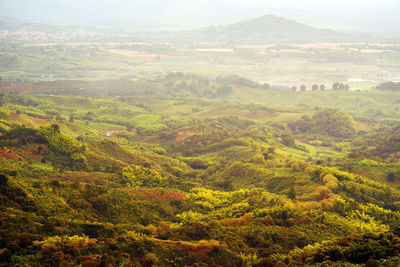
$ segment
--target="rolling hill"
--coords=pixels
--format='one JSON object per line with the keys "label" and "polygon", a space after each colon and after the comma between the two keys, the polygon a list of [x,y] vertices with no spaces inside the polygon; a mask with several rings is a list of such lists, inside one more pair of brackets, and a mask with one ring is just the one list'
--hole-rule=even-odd
{"label": "rolling hill", "polygon": [[346,34],[330,30],[314,28],[290,19],[279,17],[272,15],[265,15],[260,17],[245,21],[216,27],[214,26],[208,27],[199,31],[197,37],[209,41],[220,41],[236,43],[245,43],[280,42],[302,42],[325,41],[341,41],[353,39],[353,36]]}

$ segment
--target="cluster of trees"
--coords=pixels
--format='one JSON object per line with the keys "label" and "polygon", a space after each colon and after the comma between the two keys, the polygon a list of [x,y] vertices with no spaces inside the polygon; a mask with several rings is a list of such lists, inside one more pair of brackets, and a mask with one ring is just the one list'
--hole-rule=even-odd
{"label": "cluster of trees", "polygon": [[[383,266],[384,261],[378,261],[384,259],[400,255],[400,239],[397,232],[376,232],[378,233],[356,234],[350,235],[335,242],[331,242],[323,244],[318,244],[313,246],[309,246],[302,250],[296,251],[283,260],[289,263],[291,265],[314,264],[326,261],[335,262],[349,262],[355,264],[367,263],[367,266]],[[396,266],[399,262],[399,258],[395,258],[391,266]]]}
{"label": "cluster of trees", "polygon": [[220,83],[236,85],[246,87],[253,88],[270,89],[270,85],[266,83],[265,84],[261,84],[253,81],[244,77],[242,77],[238,75],[228,75],[226,76],[219,76],[216,78],[216,82]]}
{"label": "cluster of trees", "polygon": [[[312,87],[312,91],[316,91],[320,90],[322,91],[326,89],[325,85],[323,84],[319,85],[317,84],[313,84]],[[300,91],[302,92],[306,92],[307,90],[307,86],[305,85],[301,85],[299,88]],[[293,90],[291,91],[296,91],[298,90],[297,86],[293,86],[291,89]]]}
{"label": "cluster of trees", "polygon": [[317,84],[313,84],[312,86],[312,90],[315,91],[320,90],[322,91],[326,89],[325,85],[323,84],[319,85]]}
{"label": "cluster of trees", "polygon": [[376,89],[379,90],[394,90],[392,91],[400,90],[400,82],[385,82],[387,83],[382,83],[376,86]]}
{"label": "cluster of trees", "polygon": [[[347,84],[336,82],[332,85],[332,90],[339,90],[348,91],[349,89],[349,85]],[[323,91],[327,89],[327,87],[323,84],[317,85],[319,84],[313,84],[311,88],[313,92],[314,91],[319,91],[317,90]],[[308,91],[307,90],[307,86],[305,85],[301,85],[299,89],[302,92]],[[296,86],[292,86],[292,91],[297,91],[298,89]]]}
{"label": "cluster of trees", "polygon": [[217,91],[222,87],[228,87],[237,86],[260,89],[289,89],[281,86],[271,86],[267,83],[262,84],[238,75],[217,76],[214,80],[204,76],[179,72],[174,73],[172,72],[164,76],[161,76],[150,79],[128,80],[124,79],[114,80],[84,81],[75,80],[71,81],[67,80],[62,80],[47,82],[43,82],[28,84],[10,89],[12,91],[16,93],[28,93],[62,95],[105,96],[147,96],[152,95],[156,96],[181,97],[198,97],[213,98],[221,96]]}
{"label": "cluster of trees", "polygon": [[39,150],[34,152],[42,156],[41,161],[44,162],[49,161],[55,167],[64,169],[81,170],[87,170],[88,166],[87,161],[85,156],[86,146],[73,138],[60,132],[59,126],[56,123],[49,126],[42,126],[35,130],[30,128],[18,127],[7,132],[2,136],[0,138],[0,144],[4,146],[16,145],[19,146],[25,146],[35,144]]}
{"label": "cluster of trees", "polygon": [[347,91],[349,90],[349,86],[348,84],[338,83],[340,82],[335,82],[332,86],[332,90],[342,90]]}
{"label": "cluster of trees", "polygon": [[134,187],[136,186],[155,187],[163,185],[161,183],[163,179],[161,175],[157,172],[153,170],[140,166],[127,166],[122,169],[121,182],[129,186]]}
{"label": "cluster of trees", "polygon": [[[332,90],[339,90],[348,91],[350,88],[348,84],[341,83],[335,82],[336,83],[332,84]],[[328,88],[323,84],[318,85],[316,83],[311,86],[311,90],[316,91],[321,90],[319,91],[323,91]],[[307,86],[303,84],[303,86],[302,84],[299,89],[302,93],[303,92],[307,91]],[[292,87],[292,91],[297,91],[298,87],[294,86]]]}
{"label": "cluster of trees", "polygon": [[306,133],[327,135],[338,138],[348,138],[356,136],[356,131],[353,118],[348,114],[342,111],[330,109],[323,109],[317,111],[311,118],[306,115],[302,116],[300,120],[287,124],[294,132]]}
{"label": "cluster of trees", "polygon": [[84,154],[86,146],[78,141],[60,132],[59,126],[57,124],[53,124],[50,126],[42,126],[38,129],[37,133],[40,137],[44,139],[49,149],[45,153],[45,159],[50,161],[57,167],[63,168],[67,167],[73,169],[87,169],[87,165],[86,158]]}

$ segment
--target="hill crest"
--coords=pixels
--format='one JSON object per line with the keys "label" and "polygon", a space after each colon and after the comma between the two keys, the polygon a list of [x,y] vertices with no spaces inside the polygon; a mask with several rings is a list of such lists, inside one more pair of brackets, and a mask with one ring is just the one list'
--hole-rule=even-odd
{"label": "hill crest", "polygon": [[314,28],[312,27],[293,20],[273,15],[265,15],[250,20],[219,26],[211,26],[201,30],[203,38],[216,41],[224,41],[237,43],[262,42],[299,42],[322,41],[339,41],[348,40],[352,36],[331,30]]}

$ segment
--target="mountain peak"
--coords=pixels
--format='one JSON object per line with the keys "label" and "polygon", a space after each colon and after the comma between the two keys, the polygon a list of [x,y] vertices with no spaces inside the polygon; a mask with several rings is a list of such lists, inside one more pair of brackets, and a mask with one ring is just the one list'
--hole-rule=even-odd
{"label": "mountain peak", "polygon": [[309,26],[300,23],[296,21],[280,17],[273,15],[268,14],[260,17],[237,23],[229,25],[229,27],[252,32],[256,32],[262,30],[264,31],[267,30],[271,32],[300,32],[313,30],[313,28]]}
{"label": "mountain peak", "polygon": [[333,41],[342,41],[348,38],[348,35],[329,30],[317,29],[293,20],[268,14],[249,20],[217,27],[209,27],[203,31],[204,37],[212,39],[216,41],[224,41],[238,43],[245,43],[280,42],[278,43],[287,42]]}

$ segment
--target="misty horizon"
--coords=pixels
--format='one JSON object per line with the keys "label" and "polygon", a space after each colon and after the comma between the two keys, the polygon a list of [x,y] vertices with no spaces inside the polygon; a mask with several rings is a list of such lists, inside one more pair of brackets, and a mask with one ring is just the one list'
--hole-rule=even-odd
{"label": "misty horizon", "polygon": [[269,14],[295,20],[317,28],[327,28],[343,31],[393,32],[397,31],[398,19],[394,16],[399,9],[400,5],[397,1],[335,1],[335,3],[329,3],[311,0],[307,1],[302,1],[301,5],[294,1],[288,0],[276,2],[269,2],[255,0],[246,2],[238,1],[211,0],[198,2],[190,0],[186,1],[179,0],[167,1],[152,0],[147,2],[122,0],[114,1],[95,1],[91,0],[77,1],[62,1],[44,0],[40,1],[26,0],[5,0],[0,3],[0,21],[9,21],[58,24],[65,25],[79,25],[103,27],[155,26],[162,25],[174,25],[180,28],[196,28],[234,23]]}

